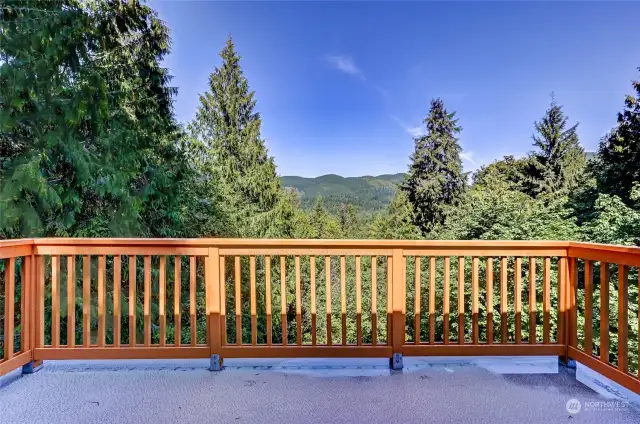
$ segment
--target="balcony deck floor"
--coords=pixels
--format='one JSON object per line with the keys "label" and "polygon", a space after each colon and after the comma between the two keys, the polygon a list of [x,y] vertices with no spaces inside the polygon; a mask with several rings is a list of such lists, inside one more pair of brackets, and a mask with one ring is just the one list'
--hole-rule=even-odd
{"label": "balcony deck floor", "polygon": [[[111,362],[90,365],[78,362],[47,362],[41,371],[33,375],[19,378],[0,386],[0,423],[208,423],[428,423],[598,423],[640,423],[640,411],[629,407],[610,411],[585,409],[587,402],[607,400],[575,380],[572,370],[561,368],[559,374],[515,375],[500,375],[472,366],[441,365],[390,373],[379,359],[375,364],[338,369],[319,366],[317,360],[308,366],[276,367],[229,363],[223,372],[213,373],[206,370],[204,361],[182,361],[148,365]],[[583,410],[570,418],[565,403],[572,398],[580,399]]]}

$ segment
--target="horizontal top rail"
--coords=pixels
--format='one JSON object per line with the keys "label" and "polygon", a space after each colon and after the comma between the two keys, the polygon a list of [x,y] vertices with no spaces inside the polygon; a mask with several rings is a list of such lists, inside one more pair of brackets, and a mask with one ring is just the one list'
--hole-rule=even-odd
{"label": "horizontal top rail", "polygon": [[372,240],[336,239],[252,239],[230,238],[202,238],[190,239],[158,238],[154,239],[144,238],[34,238],[36,239],[12,240],[3,241],[4,243],[11,242],[18,244],[34,244],[38,246],[69,245],[116,246],[122,245],[145,246],[204,246],[227,247],[321,247],[338,248],[345,247],[392,248],[411,248],[432,247],[445,248],[468,247],[523,248],[567,248],[570,244],[565,241],[533,241],[481,240]]}
{"label": "horizontal top rail", "polygon": [[6,240],[0,240],[0,248],[8,247],[25,246],[34,245],[34,240],[32,239],[10,239]]}
{"label": "horizontal top rail", "polygon": [[640,254],[640,247],[618,245],[604,244],[600,243],[580,242],[568,242],[568,248],[580,248],[594,250],[603,250],[612,252],[621,253]]}
{"label": "horizontal top rail", "polygon": [[[35,238],[29,239],[0,241],[0,247],[22,247],[33,246],[34,253],[40,255],[46,254],[63,255],[85,254],[108,255],[118,254],[161,255],[171,254],[201,256],[207,255],[207,248],[219,248],[221,255],[367,255],[391,256],[394,249],[403,249],[403,256],[533,256],[562,257],[566,256],[570,243],[566,241],[541,241],[535,240],[519,241],[497,240],[364,240],[342,239],[247,239],[229,238],[167,239],[131,238]],[[11,255],[25,254],[22,250]]]}
{"label": "horizontal top rail", "polygon": [[598,261],[630,266],[640,266],[640,247],[636,247],[580,242],[570,242],[567,251],[567,257],[586,259],[594,261]]}
{"label": "horizontal top rail", "polygon": [[179,248],[202,249],[193,251],[187,250],[182,254],[206,254],[205,249],[213,247],[220,248],[226,254],[301,254],[302,249],[309,250],[309,254],[337,254],[339,250],[351,254],[367,254],[390,255],[392,249],[403,249],[405,256],[556,256],[563,256],[613,262],[633,266],[640,266],[640,247],[635,247],[582,242],[538,240],[515,241],[511,240],[364,240],[342,239],[249,239],[227,238],[187,238],[183,239],[169,238],[26,238],[20,239],[0,240],[0,249],[33,246],[36,254],[51,254],[56,247],[74,248],[106,248],[105,253],[119,247],[140,248]]}

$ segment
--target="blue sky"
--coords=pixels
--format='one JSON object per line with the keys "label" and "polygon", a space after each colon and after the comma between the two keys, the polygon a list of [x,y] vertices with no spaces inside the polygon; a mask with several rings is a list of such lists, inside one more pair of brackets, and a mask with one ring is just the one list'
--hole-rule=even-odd
{"label": "blue sky", "polygon": [[580,141],[587,150],[596,150],[600,137],[612,127],[626,95],[632,93],[631,80],[640,78],[640,24],[640,2],[404,2],[238,2],[156,0],[150,3],[172,30],[172,53],[165,61],[179,90],[175,111],[180,122],[191,121],[199,103],[198,95],[208,89],[208,74],[220,63],[219,52],[230,33],[242,58],[242,66],[256,95],[263,122],[263,135],[282,175],[316,176],[331,173],[347,176],[374,175],[406,171],[413,144],[412,134],[418,133],[432,97],[441,97],[449,110],[456,111],[463,130],[460,136],[466,170],[471,171],[506,154],[521,156],[530,150],[534,120],[540,119],[549,103],[552,90],[572,122],[579,122]]}

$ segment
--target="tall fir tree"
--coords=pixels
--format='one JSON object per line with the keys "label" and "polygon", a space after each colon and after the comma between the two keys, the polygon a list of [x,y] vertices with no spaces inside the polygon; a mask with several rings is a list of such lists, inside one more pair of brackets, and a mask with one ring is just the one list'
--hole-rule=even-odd
{"label": "tall fir tree", "polygon": [[74,0],[32,0],[5,2],[0,23],[0,208],[0,232],[5,236],[45,236],[174,235],[180,220],[179,196],[173,195],[184,171],[184,162],[176,145],[179,135],[172,111],[173,88],[169,87],[170,75],[159,65],[169,48],[168,30],[150,8],[136,1],[112,0],[101,2]]}
{"label": "tall fir tree", "polygon": [[617,195],[630,207],[634,202],[630,199],[634,183],[640,183],[640,80],[632,82],[637,96],[629,95],[625,98],[625,109],[618,114],[617,125],[612,131],[601,140],[597,156],[592,168],[597,179],[599,190],[605,193]]}
{"label": "tall fir tree", "polygon": [[577,132],[578,123],[568,128],[568,117],[564,114],[562,106],[557,103],[554,96],[552,95],[551,105],[541,120],[534,123],[535,131],[533,137],[533,145],[537,149],[530,154],[526,172],[527,176],[524,186],[525,192],[534,196],[545,195],[555,197],[567,194],[578,186],[581,179],[585,172],[586,156],[579,142]]}
{"label": "tall fir tree", "polygon": [[233,41],[230,36],[220,54],[223,63],[209,76],[209,90],[200,96],[200,105],[195,119],[191,126],[193,134],[203,147],[203,169],[207,172],[216,174],[215,178],[220,182],[227,211],[234,218],[237,235],[246,236],[260,236],[266,231],[256,223],[264,222],[259,215],[271,212],[283,194],[273,158],[269,155],[264,141],[261,136],[261,118],[256,109],[255,91],[250,91],[249,85],[240,65],[240,57],[236,51]]}
{"label": "tall fir tree", "polygon": [[433,229],[444,222],[451,207],[457,206],[466,186],[466,174],[462,172],[461,148],[457,137],[461,130],[454,112],[450,113],[446,110],[443,101],[438,98],[431,101],[431,109],[424,121],[426,128],[426,134],[415,139],[415,145],[408,172],[401,186],[414,210],[414,222],[424,234],[428,234]]}

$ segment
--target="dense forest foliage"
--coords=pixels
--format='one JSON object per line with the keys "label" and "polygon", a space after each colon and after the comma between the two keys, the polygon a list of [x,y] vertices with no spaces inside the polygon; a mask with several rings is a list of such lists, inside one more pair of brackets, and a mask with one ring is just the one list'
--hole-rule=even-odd
{"label": "dense forest foliage", "polygon": [[[44,237],[216,237],[534,240],[579,240],[640,246],[640,80],[632,83],[618,113],[617,124],[602,139],[596,156],[588,161],[577,134],[577,124],[566,115],[559,100],[553,97],[532,128],[531,152],[524,157],[505,156],[469,175],[463,170],[459,137],[464,125],[439,97],[425,106],[424,135],[416,138],[406,174],[385,210],[365,214],[347,200],[326,205],[321,195],[304,209],[298,191],[285,188],[263,138],[257,98],[242,70],[241,59],[230,36],[221,50],[219,64],[210,74],[208,90],[200,95],[198,110],[189,125],[181,127],[174,116],[173,103],[177,88],[172,86],[170,72],[161,65],[170,48],[169,30],[149,6],[133,1],[32,0],[4,2],[0,14],[0,238]],[[631,340],[637,344],[637,310],[631,310]],[[630,305],[638,305],[637,285],[631,285]],[[308,281],[309,265],[305,261],[303,278]],[[281,294],[274,283],[274,305]],[[353,263],[349,262],[349,279],[354,273]],[[381,191],[388,197],[391,192],[381,185]],[[630,273],[637,280],[637,268]]]}

